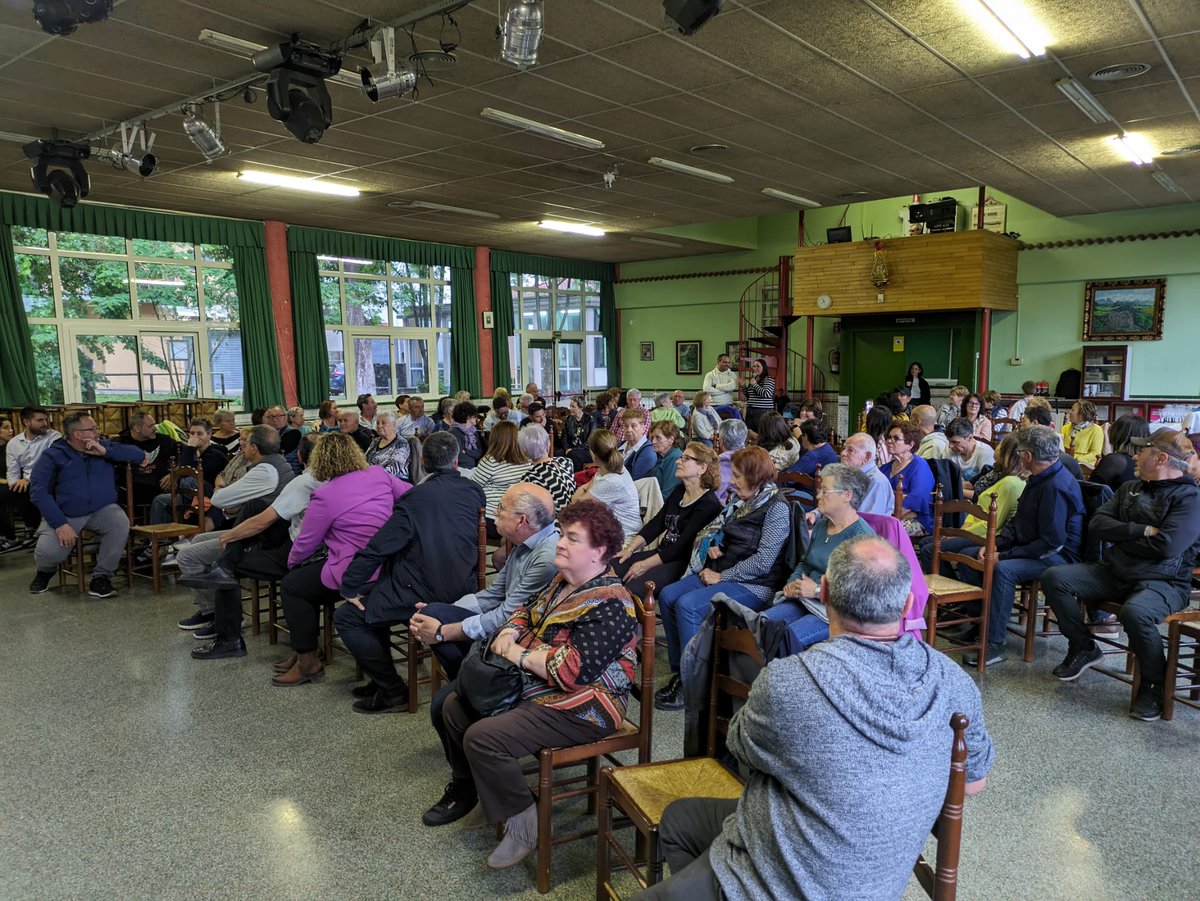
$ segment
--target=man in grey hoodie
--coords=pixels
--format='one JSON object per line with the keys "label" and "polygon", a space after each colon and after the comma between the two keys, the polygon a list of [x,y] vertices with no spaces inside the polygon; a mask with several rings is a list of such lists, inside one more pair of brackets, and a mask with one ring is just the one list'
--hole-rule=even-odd
{"label": "man in grey hoodie", "polygon": [[951,716],[959,711],[969,717],[966,793],[982,791],[995,751],[985,728],[978,688],[955,662],[912,636],[900,633],[900,620],[913,603],[908,562],[883,539],[872,536],[849,540],[834,550],[820,588],[830,617],[830,638],[798,655],[774,661],[756,678],[747,703],[731,722],[727,747],[750,776],[737,801],[697,798],[672,802],[661,819],[660,840],[673,876],[636,896],[645,899],[807,899],[811,901],[899,898],[944,800],[950,772]]}

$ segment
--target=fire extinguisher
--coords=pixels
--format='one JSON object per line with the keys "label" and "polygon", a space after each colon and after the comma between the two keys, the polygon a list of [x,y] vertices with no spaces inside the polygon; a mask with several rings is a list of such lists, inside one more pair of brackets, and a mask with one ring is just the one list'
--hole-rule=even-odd
{"label": "fire extinguisher", "polygon": [[840,349],[836,348],[830,350],[828,358],[829,366],[829,372],[832,374],[839,374],[840,370]]}

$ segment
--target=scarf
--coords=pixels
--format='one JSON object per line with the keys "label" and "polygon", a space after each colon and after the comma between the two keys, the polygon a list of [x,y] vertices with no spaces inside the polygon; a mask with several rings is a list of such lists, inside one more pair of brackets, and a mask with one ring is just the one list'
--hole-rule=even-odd
{"label": "scarf", "polygon": [[478,443],[476,430],[474,425],[467,425],[454,423],[453,428],[457,430],[463,437],[464,448],[469,451],[474,451],[478,450]]}
{"label": "scarf", "polygon": [[778,488],[774,482],[769,481],[764,483],[753,497],[745,500],[736,497],[728,503],[719,515],[699,532],[695,541],[688,569],[689,574],[701,572],[708,560],[708,552],[711,547],[721,545],[724,527],[731,521],[739,520],[749,515],[774,499],[778,492]]}

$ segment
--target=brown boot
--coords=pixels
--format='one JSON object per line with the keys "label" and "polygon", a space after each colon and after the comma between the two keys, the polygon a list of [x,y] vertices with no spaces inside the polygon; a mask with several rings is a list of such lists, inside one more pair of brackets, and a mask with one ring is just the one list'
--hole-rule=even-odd
{"label": "brown boot", "polygon": [[316,651],[312,652],[297,653],[294,665],[286,672],[275,676],[272,680],[273,684],[282,687],[288,687],[311,682],[315,683],[321,681],[324,676],[324,669]]}
{"label": "brown boot", "polygon": [[285,673],[294,667],[298,656],[294,653],[283,660],[277,661],[273,664],[273,668],[276,673]]}

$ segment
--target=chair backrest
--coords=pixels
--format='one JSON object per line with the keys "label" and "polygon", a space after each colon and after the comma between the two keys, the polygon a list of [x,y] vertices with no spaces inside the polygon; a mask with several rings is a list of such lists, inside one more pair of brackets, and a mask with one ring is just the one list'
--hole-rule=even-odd
{"label": "chair backrest", "polygon": [[416,485],[424,479],[425,475],[422,458],[422,444],[419,438],[414,435],[407,439],[410,450],[408,465],[408,470],[409,480],[411,484]]}
{"label": "chair backrest", "polygon": [[638,495],[640,512],[643,523],[654,517],[662,509],[664,502],[661,487],[657,479],[651,476],[640,479],[634,482]]}
{"label": "chair backrest", "polygon": [[485,508],[478,508],[478,526],[477,541],[478,547],[477,578],[478,590],[483,591],[486,587],[486,562],[487,540],[485,513]]}
{"label": "chair backrest", "polygon": [[[932,470],[937,486],[936,493],[947,501],[961,500],[964,496],[963,491],[961,469],[949,460],[944,458],[927,460]],[[955,527],[962,526],[963,518],[961,514],[949,512],[945,515],[949,517],[946,524]]]}
{"label": "chair backrest", "polygon": [[[789,501],[809,509],[815,509],[817,505],[816,492],[819,484],[818,477],[808,474],[784,471],[779,473],[776,478],[776,483],[784,493],[784,497]],[[796,491],[807,493],[808,497],[796,495]]]}
{"label": "chair backrest", "polygon": [[634,594],[635,608],[639,622],[639,639],[637,652],[639,668],[638,680],[642,701],[640,707],[638,727],[639,733],[638,763],[649,763],[652,758],[652,733],[655,685],[656,631],[657,622],[656,615],[655,583],[647,580],[643,599]]}
{"label": "chair backrest", "polygon": [[963,814],[965,796],[967,748],[965,734],[970,720],[962,713],[954,713],[950,720],[953,736],[949,780],[943,805],[931,831],[937,842],[936,867],[930,865],[920,854],[913,868],[914,874],[929,898],[939,901],[954,901],[957,889],[958,865],[961,849]]}
{"label": "chair backrest", "polygon": [[181,482],[185,479],[193,479],[196,485],[195,498],[196,496],[197,523],[203,525],[204,521],[205,498],[203,472],[195,467],[180,466],[171,469],[169,473],[172,516],[172,521],[178,523],[184,511],[176,501],[181,490]]}
{"label": "chair backrest", "polygon": [[[940,484],[935,492],[934,525],[931,568],[931,573],[939,574],[941,563],[962,564],[984,575],[984,594],[990,591],[991,570],[996,558],[996,538],[997,498],[993,494],[988,511],[968,500],[944,501]],[[945,525],[945,521],[951,514],[976,517],[986,522],[986,533],[983,537],[960,528]],[[941,544],[946,537],[963,538],[985,549],[982,560],[973,554],[945,551]]]}
{"label": "chair backrest", "polygon": [[133,479],[133,464],[128,462],[124,464],[125,476],[126,513],[131,527],[135,524],[135,513]]}
{"label": "chair backrest", "polygon": [[717,741],[718,734],[725,740],[737,701],[744,703],[748,698],[752,683],[734,675],[730,664],[734,654],[745,655],[762,669],[766,663],[754,637],[745,625],[730,623],[728,611],[718,604],[714,609],[714,644],[711,665],[711,679],[709,695],[708,730],[706,745],[706,755],[716,757],[718,752]]}
{"label": "chair backrest", "polygon": [[1085,464],[1080,461],[1079,467],[1084,480],[1090,479],[1094,471],[1094,468]]}

